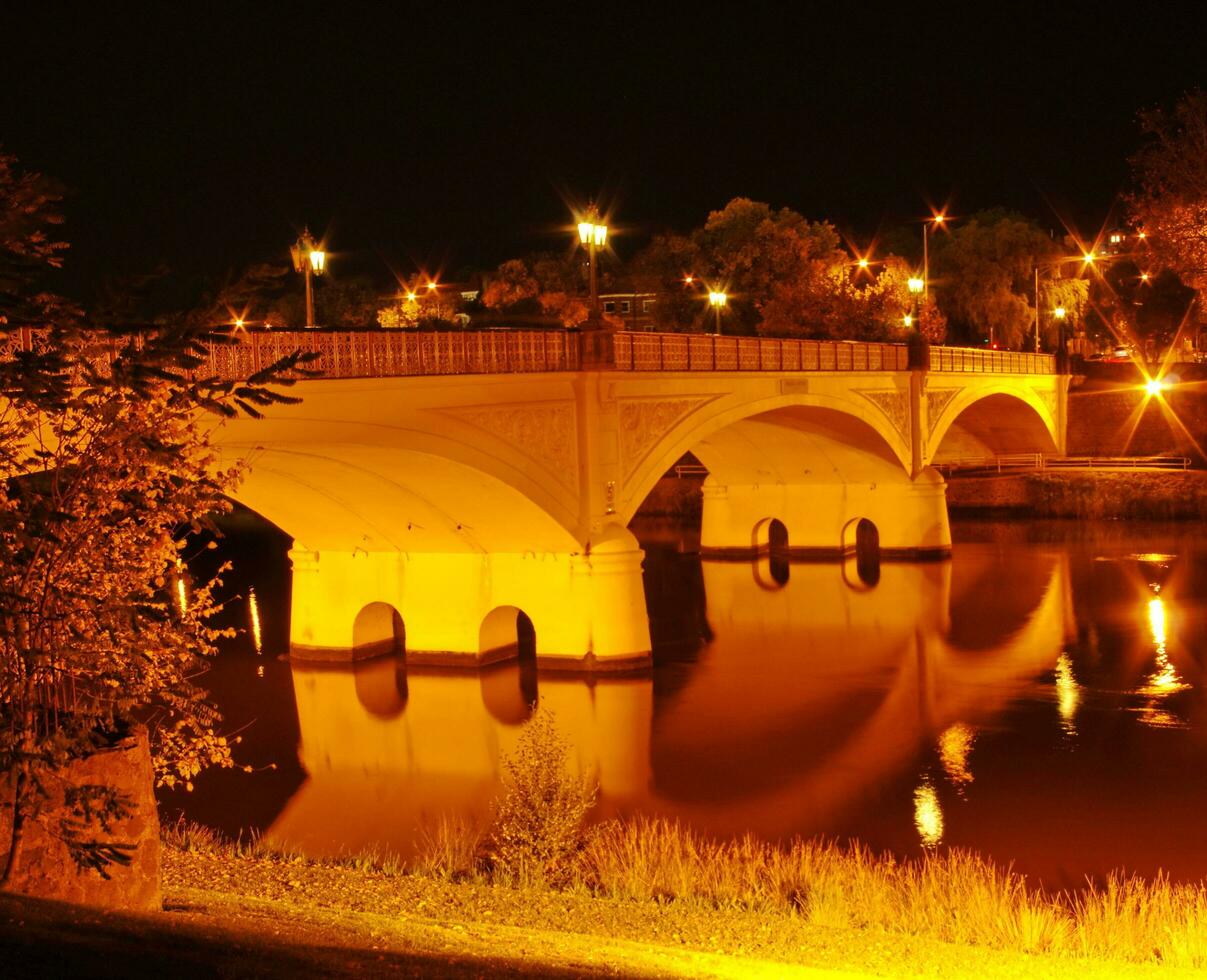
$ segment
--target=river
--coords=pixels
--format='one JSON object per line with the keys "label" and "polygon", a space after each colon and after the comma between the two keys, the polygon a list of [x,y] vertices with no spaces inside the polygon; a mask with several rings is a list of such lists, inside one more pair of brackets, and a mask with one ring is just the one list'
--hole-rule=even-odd
{"label": "river", "polygon": [[206,679],[252,772],[210,771],[198,778],[194,793],[163,793],[160,806],[166,820],[180,814],[232,833],[254,830],[274,844],[321,856],[367,851],[410,854],[418,829],[453,811],[484,821],[499,783],[500,760],[515,746],[533,689],[554,713],[576,759],[599,778],[598,818],[639,813],[675,818],[711,835],[851,839],[905,856],[953,846],[978,851],[1053,887],[1074,887],[1116,868],[1188,881],[1207,877],[1207,715],[1204,711],[1207,591],[1207,539],[1198,525],[955,521],[952,560],[921,564],[886,563],[871,571],[837,563],[702,562],[693,553],[693,531],[649,520],[634,527],[647,551],[645,575],[655,662],[649,676],[593,679],[527,673],[514,663],[481,672],[412,670],[390,657],[347,668],[292,665],[281,657],[288,645],[288,539],[249,524],[228,536],[217,554],[230,558],[228,617],[242,632],[226,644]]}

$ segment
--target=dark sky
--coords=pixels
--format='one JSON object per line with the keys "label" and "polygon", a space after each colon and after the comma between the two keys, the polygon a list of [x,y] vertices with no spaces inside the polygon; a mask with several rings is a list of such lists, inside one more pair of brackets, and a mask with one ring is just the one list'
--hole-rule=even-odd
{"label": "dark sky", "polygon": [[7,19],[0,69],[0,142],[27,165],[63,179],[72,189],[67,235],[74,244],[69,281],[79,292],[105,274],[145,270],[163,261],[183,274],[206,274],[282,253],[304,222],[328,237],[335,269],[460,268],[567,241],[555,230],[570,219],[563,199],[598,195],[613,205],[621,253],[661,226],[688,228],[735,195],[767,200],[866,235],[885,222],[922,216],[927,198],[961,213],[1000,203],[1058,226],[1057,211],[1089,231],[1102,222],[1127,177],[1126,157],[1137,144],[1136,110],[1206,83],[1199,42],[1207,20],[1192,7],[1112,15],[1100,4],[970,4],[959,15],[898,3],[886,14],[869,4],[802,6],[795,16],[750,5],[729,5],[721,16],[700,8],[620,8],[610,5],[497,6],[487,15],[457,5],[356,7],[345,4],[55,5]]}

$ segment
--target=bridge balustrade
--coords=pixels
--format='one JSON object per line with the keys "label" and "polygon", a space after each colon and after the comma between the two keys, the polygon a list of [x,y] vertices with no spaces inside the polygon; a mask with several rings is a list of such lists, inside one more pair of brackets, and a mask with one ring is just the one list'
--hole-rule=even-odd
{"label": "bridge balustrade", "polygon": [[[224,380],[244,379],[296,349],[319,354],[310,367],[328,378],[341,378],[574,371],[582,368],[582,335],[576,332],[505,330],[444,332],[404,331],[327,332],[279,330],[238,334],[232,343],[210,344],[206,372]],[[908,371],[908,348],[901,344],[621,331],[613,335],[614,369],[625,371]],[[1048,354],[934,346],[929,353],[932,372],[1044,374],[1056,373],[1055,356]],[[11,351],[36,349],[43,332],[23,328],[0,335],[0,357]]]}
{"label": "bridge balustrade", "polygon": [[296,349],[314,352],[320,356],[307,367],[329,378],[382,377],[432,375],[524,373],[577,370],[581,361],[577,337],[554,331],[505,331],[423,332],[410,331],[348,332],[273,331],[245,335],[238,344],[211,344],[209,362],[212,374],[224,378],[244,377]]}
{"label": "bridge balustrade", "polygon": [[618,370],[639,371],[852,371],[907,370],[908,355],[905,345],[873,343],[707,335],[620,332],[615,335],[615,366]]}
{"label": "bridge balustrade", "polygon": [[1046,374],[1055,373],[1055,355],[1023,352],[949,347],[931,347],[931,370],[947,372]]}

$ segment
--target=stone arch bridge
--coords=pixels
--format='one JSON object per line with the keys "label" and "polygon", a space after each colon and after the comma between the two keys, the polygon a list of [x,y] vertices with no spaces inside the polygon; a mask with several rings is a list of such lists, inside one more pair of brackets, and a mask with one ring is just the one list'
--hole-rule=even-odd
{"label": "stone arch bridge", "polygon": [[[516,654],[517,635],[498,629],[498,610],[526,614],[541,667],[627,669],[648,664],[650,644],[641,572],[643,552],[627,525],[657,481],[688,451],[706,465],[701,551],[727,557],[759,553],[772,518],[787,528],[789,553],[819,558],[849,553],[859,521],[874,524],[884,559],[944,558],[951,549],[944,482],[932,465],[950,457],[1010,452],[1063,452],[1068,381],[1047,355],[863,343],[624,333],[613,335],[491,331],[458,333],[260,333],[211,353],[215,374],[239,377],[296,346],[318,350],[324,377],[299,383],[300,404],[272,406],[263,420],[225,420],[213,434],[225,461],[242,460],[248,471],[235,497],[294,537],[291,641],[295,655],[343,660],[405,645],[408,663],[479,664]],[[393,607],[399,615],[360,615],[369,607]]]}

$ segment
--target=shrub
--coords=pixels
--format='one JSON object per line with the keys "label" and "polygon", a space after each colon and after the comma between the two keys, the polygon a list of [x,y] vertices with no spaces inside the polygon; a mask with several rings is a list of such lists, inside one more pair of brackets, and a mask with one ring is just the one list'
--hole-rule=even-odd
{"label": "shrub", "polygon": [[497,804],[487,850],[492,871],[497,881],[520,886],[561,884],[568,877],[571,859],[585,843],[586,819],[596,800],[596,785],[592,776],[572,770],[568,743],[558,729],[552,711],[540,706],[523,728],[515,751],[503,760],[503,793]]}

